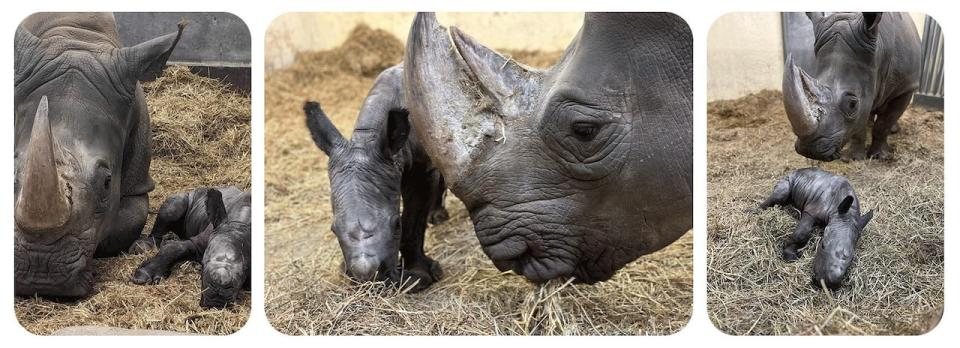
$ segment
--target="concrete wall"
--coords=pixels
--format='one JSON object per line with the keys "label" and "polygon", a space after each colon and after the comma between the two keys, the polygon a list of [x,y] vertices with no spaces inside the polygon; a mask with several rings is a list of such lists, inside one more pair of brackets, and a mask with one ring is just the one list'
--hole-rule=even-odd
{"label": "concrete wall", "polygon": [[233,14],[212,12],[123,12],[115,14],[121,39],[125,46],[132,46],[169,33],[176,32],[178,22],[185,18],[189,23],[180,41],[169,59],[170,63],[194,66],[223,67],[249,67],[251,55],[251,35],[244,21]]}
{"label": "concrete wall", "polygon": [[[707,97],[708,101],[737,98],[764,89],[781,90],[784,58],[781,14],[777,12],[739,12],[722,15],[713,24],[708,35],[707,59],[708,71]],[[910,13],[918,29],[918,33],[922,33],[925,15],[921,13]]]}
{"label": "concrete wall", "polygon": [[[364,23],[374,28],[386,30],[401,40],[405,40],[414,16],[412,12],[397,13],[288,13],[275,18],[265,34],[265,63],[267,69],[279,68],[291,63],[298,51],[330,49],[340,45],[355,26]],[[547,13],[493,12],[489,13],[438,13],[438,20],[445,26],[457,26],[490,47],[501,49],[563,50],[577,33],[582,23],[583,13]]]}

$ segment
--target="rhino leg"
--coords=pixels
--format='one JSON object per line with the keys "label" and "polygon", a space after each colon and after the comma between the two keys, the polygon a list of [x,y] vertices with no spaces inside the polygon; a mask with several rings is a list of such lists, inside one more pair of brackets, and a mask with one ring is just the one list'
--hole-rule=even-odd
{"label": "rhino leg", "polygon": [[437,193],[433,204],[430,209],[429,218],[429,223],[432,225],[438,225],[449,220],[449,214],[444,205],[446,191],[445,184],[441,175],[436,191]]}
{"label": "rhino leg", "polygon": [[866,159],[866,142],[867,132],[866,127],[864,127],[854,133],[851,138],[846,160],[850,160],[857,161]]}
{"label": "rhino leg", "polygon": [[442,188],[441,179],[438,171],[432,170],[422,172],[422,175],[405,175],[402,190],[403,208],[400,249],[403,262],[403,277],[401,281],[407,286],[413,284],[411,291],[416,292],[425,289],[442,277],[442,270],[439,264],[425,254],[423,248],[428,216],[435,205],[435,201],[441,194],[438,190]]}
{"label": "rhino leg", "polygon": [[146,194],[141,195],[123,197],[119,203],[119,210],[113,224],[113,228],[106,237],[98,245],[95,253],[95,257],[110,257],[118,255],[122,252],[127,250],[137,239],[140,236],[147,219],[149,202]]}
{"label": "rhino leg", "polygon": [[165,243],[155,256],[143,262],[134,273],[131,279],[133,283],[138,284],[156,283],[170,275],[172,266],[179,262],[189,260],[199,260],[201,251],[193,240],[182,240]]}
{"label": "rhino leg", "polygon": [[748,210],[748,212],[758,213],[759,212],[777,205],[783,206],[789,204],[790,188],[790,184],[789,175],[779,180],[775,186],[773,191],[769,197],[765,200],[756,208]]}
{"label": "rhino leg", "polygon": [[892,158],[891,150],[887,142],[887,138],[903,113],[909,105],[912,97],[912,93],[906,93],[891,100],[878,111],[876,120],[873,126],[872,135],[872,142],[869,150],[867,154],[871,158],[882,160],[887,160]]}
{"label": "rhino leg", "polygon": [[801,213],[800,219],[792,236],[784,243],[782,254],[783,259],[789,262],[795,261],[801,257],[801,249],[805,246],[812,235],[815,228],[816,219],[811,215]]}
{"label": "rhino leg", "polygon": [[[133,254],[141,254],[149,250],[153,250],[159,246],[164,235],[172,230],[176,230],[175,226],[181,226],[188,210],[189,206],[189,199],[187,193],[176,193],[165,200],[160,207],[157,216],[150,234],[146,236],[142,236],[129,248],[128,253]],[[178,231],[178,237],[185,240],[186,236],[181,235],[183,231]]]}

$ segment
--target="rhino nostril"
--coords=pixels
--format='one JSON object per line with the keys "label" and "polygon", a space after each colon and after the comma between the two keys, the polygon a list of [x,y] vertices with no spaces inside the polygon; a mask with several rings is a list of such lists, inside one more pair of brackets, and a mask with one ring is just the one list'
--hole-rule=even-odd
{"label": "rhino nostril", "polygon": [[371,257],[361,256],[350,260],[347,265],[347,274],[352,278],[359,281],[363,281],[374,280],[378,275],[380,263]]}

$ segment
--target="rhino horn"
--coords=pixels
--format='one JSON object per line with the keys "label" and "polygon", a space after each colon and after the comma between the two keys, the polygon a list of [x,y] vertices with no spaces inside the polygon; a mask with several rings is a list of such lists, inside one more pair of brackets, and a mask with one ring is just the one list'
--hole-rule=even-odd
{"label": "rhino horn", "polygon": [[428,154],[441,171],[449,187],[454,187],[465,171],[481,153],[504,139],[505,125],[506,120],[517,113],[519,93],[531,72],[514,62],[481,45],[455,28],[448,30],[439,24],[434,13],[420,13],[415,18],[408,37],[404,65],[405,98],[411,121]]}
{"label": "rhino horn", "polygon": [[820,120],[825,112],[824,108],[826,95],[825,90],[816,79],[810,76],[794,63],[793,56],[789,54],[784,68],[783,89],[783,100],[787,116],[796,135],[802,137],[811,135],[817,130]]}
{"label": "rhino horn", "polygon": [[55,156],[55,140],[52,135],[48,112],[48,104],[47,97],[43,96],[39,104],[32,127],[31,138],[26,151],[26,161],[22,175],[22,184],[15,208],[15,218],[17,226],[24,231],[47,231],[64,226],[68,221],[70,214],[70,208],[66,196],[63,191],[56,165]]}

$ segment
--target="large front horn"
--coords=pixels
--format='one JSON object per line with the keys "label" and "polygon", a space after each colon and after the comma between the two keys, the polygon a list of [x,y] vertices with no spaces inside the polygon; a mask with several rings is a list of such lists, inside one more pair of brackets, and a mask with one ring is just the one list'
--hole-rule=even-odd
{"label": "large front horn", "polygon": [[64,226],[68,221],[70,214],[70,208],[65,195],[61,188],[59,174],[56,167],[55,156],[55,147],[48,115],[49,111],[47,97],[43,96],[39,104],[35,117],[31,133],[31,138],[26,151],[26,163],[23,169],[21,190],[16,202],[15,215],[15,222],[21,231],[30,232],[46,231]]}
{"label": "large front horn", "polygon": [[814,78],[810,76],[794,63],[793,56],[789,54],[784,67],[783,88],[783,100],[786,113],[795,134],[800,137],[811,135],[817,130],[819,122],[825,112],[825,95],[824,90]]}

